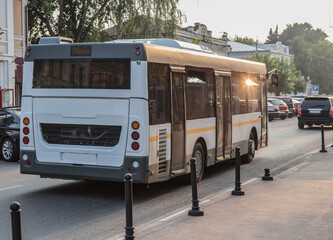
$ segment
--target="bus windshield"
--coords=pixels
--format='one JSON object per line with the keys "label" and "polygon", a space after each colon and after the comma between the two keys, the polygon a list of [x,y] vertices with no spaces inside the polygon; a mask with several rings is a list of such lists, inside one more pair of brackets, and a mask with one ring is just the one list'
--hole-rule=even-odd
{"label": "bus windshield", "polygon": [[33,88],[84,88],[107,89],[130,89],[130,59],[48,59],[37,59],[34,63]]}

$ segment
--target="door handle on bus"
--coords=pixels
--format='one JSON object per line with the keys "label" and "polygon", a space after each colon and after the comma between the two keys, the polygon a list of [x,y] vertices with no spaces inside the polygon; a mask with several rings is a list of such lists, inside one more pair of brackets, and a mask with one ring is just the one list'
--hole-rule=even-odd
{"label": "door handle on bus", "polygon": [[262,118],[262,115],[260,115],[259,118]]}

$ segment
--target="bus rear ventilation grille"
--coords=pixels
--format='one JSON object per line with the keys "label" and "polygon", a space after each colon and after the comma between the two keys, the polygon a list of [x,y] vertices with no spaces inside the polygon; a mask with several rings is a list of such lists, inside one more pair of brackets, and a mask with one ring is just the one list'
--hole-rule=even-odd
{"label": "bus rear ventilation grille", "polygon": [[159,174],[162,173],[166,172],[167,166],[166,151],[167,153],[167,129],[160,129],[159,132],[158,151],[158,166]]}

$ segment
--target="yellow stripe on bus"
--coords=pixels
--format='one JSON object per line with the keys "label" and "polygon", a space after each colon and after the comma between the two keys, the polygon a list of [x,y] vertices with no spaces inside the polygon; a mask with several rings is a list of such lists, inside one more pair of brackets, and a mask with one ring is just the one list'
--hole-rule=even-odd
{"label": "yellow stripe on bus", "polygon": [[248,121],[237,123],[232,124],[232,127],[243,126],[241,125],[246,125],[259,122],[262,120],[260,119],[255,120]]}
{"label": "yellow stripe on bus", "polygon": [[[159,136],[152,136],[154,137],[150,137],[149,140],[151,142],[158,141],[159,140]],[[166,138],[171,138],[171,134],[170,133],[166,135]]]}
{"label": "yellow stripe on bus", "polygon": [[[189,134],[191,134],[198,133],[208,131],[214,130],[217,128],[214,126],[210,126],[212,127],[208,127],[196,129],[186,131],[187,136]],[[159,136],[153,136],[149,138],[149,141],[152,142],[157,141],[159,140]],[[167,138],[171,138],[171,134],[169,134],[171,133],[167,134]]]}
{"label": "yellow stripe on bus", "polygon": [[208,131],[214,130],[217,128],[214,126],[210,126],[212,127],[208,127],[196,129],[186,131],[187,136],[189,134],[191,134],[198,133]]}

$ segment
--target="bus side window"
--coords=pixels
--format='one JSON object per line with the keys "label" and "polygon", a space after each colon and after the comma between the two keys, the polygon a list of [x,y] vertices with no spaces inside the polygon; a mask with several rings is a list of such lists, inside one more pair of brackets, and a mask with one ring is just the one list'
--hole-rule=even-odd
{"label": "bus side window", "polygon": [[170,97],[169,72],[168,65],[164,64],[150,63],[148,65],[148,93],[149,115],[149,120],[150,124],[159,124],[166,123],[170,122]]}

